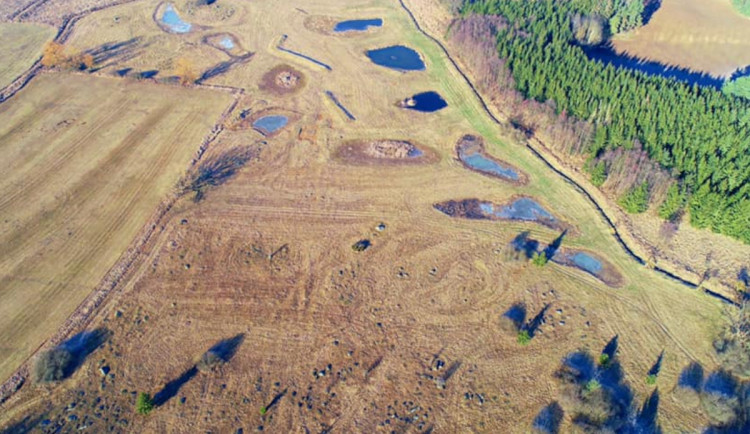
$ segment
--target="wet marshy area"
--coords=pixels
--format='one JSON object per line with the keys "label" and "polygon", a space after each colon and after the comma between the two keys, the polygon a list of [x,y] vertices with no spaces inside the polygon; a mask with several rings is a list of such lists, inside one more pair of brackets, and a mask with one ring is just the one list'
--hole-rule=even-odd
{"label": "wet marshy area", "polygon": [[484,220],[506,220],[532,222],[557,230],[568,230],[569,226],[558,219],[535,200],[529,197],[522,196],[515,198],[504,204],[496,204],[492,202],[475,199],[451,200],[435,204],[434,208],[451,217]]}
{"label": "wet marshy area", "polygon": [[523,184],[527,182],[527,176],[510,165],[495,158],[487,154],[481,137],[467,134],[460,139],[456,147],[456,151],[459,161],[466,167],[471,170],[493,177],[502,179],[506,181]]}

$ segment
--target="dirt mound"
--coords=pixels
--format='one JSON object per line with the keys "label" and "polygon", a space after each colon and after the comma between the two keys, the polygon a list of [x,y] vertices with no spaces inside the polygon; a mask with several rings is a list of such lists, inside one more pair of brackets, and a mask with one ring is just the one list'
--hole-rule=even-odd
{"label": "dirt mound", "polygon": [[408,141],[400,140],[383,139],[381,140],[363,141],[346,143],[339,148],[336,153],[338,157],[348,162],[353,163],[407,164],[414,163],[418,164],[437,161],[438,158],[436,153],[428,148],[416,145]]}
{"label": "dirt mound", "polygon": [[275,94],[281,95],[294,93],[303,87],[305,83],[305,77],[303,73],[288,65],[278,65],[266,73],[263,77],[260,85],[260,89],[268,91]]}
{"label": "dirt mound", "polygon": [[375,158],[401,159],[406,158],[413,158],[416,154],[420,152],[414,145],[406,141],[386,140],[370,142],[365,149],[366,154]]}

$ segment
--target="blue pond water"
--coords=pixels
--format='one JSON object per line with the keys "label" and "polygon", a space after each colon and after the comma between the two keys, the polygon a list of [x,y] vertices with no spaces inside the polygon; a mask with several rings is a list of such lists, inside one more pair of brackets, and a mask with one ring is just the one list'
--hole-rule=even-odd
{"label": "blue pond water", "polygon": [[222,47],[228,50],[234,49],[235,45],[233,41],[229,36],[225,36],[219,43]]}
{"label": "blue pond water", "polygon": [[585,253],[578,252],[573,255],[570,258],[575,265],[583,270],[595,275],[601,272],[603,267],[601,262],[598,260]]}
{"label": "blue pond water", "polygon": [[359,31],[365,31],[372,27],[381,27],[383,23],[383,20],[378,18],[379,19],[369,19],[353,20],[343,21],[336,24],[334,28],[334,32]]}
{"label": "blue pond water", "polygon": [[192,26],[191,24],[182,20],[179,16],[171,3],[167,3],[164,13],[161,19],[161,22],[168,27],[173,31],[177,33],[187,33],[191,30]]}
{"label": "blue pond water", "polygon": [[485,214],[503,219],[507,219],[527,221],[554,221],[555,219],[552,215],[541,206],[533,200],[529,198],[519,198],[510,204],[496,206],[490,203],[484,203],[480,204],[480,208]]}
{"label": "blue pond water", "polygon": [[253,125],[254,128],[258,129],[267,134],[271,134],[284,127],[288,123],[288,119],[286,116],[278,115],[272,115],[270,116],[262,117],[254,122]]}
{"label": "blue pond water", "polygon": [[435,112],[448,106],[447,102],[436,92],[431,91],[417,94],[410,98],[412,103],[404,107],[406,108],[422,112]]}
{"label": "blue pond water", "polygon": [[471,153],[472,154],[459,153],[460,160],[473,169],[481,172],[515,181],[519,180],[519,174],[510,168],[502,165],[493,160],[487,158],[479,152]]}
{"label": "blue pond water", "polygon": [[367,51],[366,54],[372,62],[378,65],[401,71],[417,71],[425,69],[425,65],[420,56],[415,50],[401,45],[398,45]]}

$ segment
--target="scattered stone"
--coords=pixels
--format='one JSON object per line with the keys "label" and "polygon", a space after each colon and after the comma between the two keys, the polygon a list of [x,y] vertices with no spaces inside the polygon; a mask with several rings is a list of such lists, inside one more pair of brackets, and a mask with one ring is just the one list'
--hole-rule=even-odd
{"label": "scattered stone", "polygon": [[386,225],[384,223],[380,223],[377,227],[376,229],[381,232],[385,230],[386,229]]}
{"label": "scattered stone", "polygon": [[99,370],[102,376],[106,376],[108,375],[110,371],[110,367],[105,365],[106,366],[102,366]]}

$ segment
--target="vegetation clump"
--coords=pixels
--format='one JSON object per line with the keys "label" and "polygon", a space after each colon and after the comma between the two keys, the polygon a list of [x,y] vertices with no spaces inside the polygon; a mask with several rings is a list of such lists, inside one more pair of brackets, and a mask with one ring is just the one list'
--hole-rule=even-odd
{"label": "vegetation clump", "polygon": [[623,195],[618,202],[627,212],[632,214],[643,213],[648,209],[649,199],[649,185],[645,182],[632,189]]}
{"label": "vegetation clump", "polygon": [[528,345],[531,341],[531,337],[528,331],[526,330],[520,330],[518,333],[517,337],[517,341],[520,345],[524,346]]}
{"label": "vegetation clump", "polygon": [[549,262],[549,258],[547,257],[547,253],[543,251],[544,252],[538,253],[534,253],[532,260],[533,264],[539,267],[544,267]]}
{"label": "vegetation clump", "polygon": [[149,393],[142,392],[137,396],[136,403],[136,413],[143,415],[148,415],[154,408],[154,403],[152,398]]}
{"label": "vegetation clump", "polygon": [[74,363],[74,356],[67,348],[58,347],[43,353],[37,361],[35,367],[35,372],[37,381],[42,382],[53,382],[62,380],[69,375]]}

